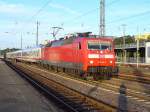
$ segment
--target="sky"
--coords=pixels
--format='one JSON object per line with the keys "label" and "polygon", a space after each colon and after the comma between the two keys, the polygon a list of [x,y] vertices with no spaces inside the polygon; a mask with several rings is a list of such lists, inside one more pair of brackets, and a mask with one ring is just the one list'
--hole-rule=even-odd
{"label": "sky", "polygon": [[[93,32],[93,34],[99,34],[100,14],[100,0],[0,0],[0,49],[11,48],[20,48],[21,44],[21,34],[22,36],[23,44],[23,48],[30,47],[34,47],[36,43],[36,22],[39,21],[39,43],[44,43],[45,40],[53,40],[51,33],[52,33],[52,27],[56,26],[64,28],[58,32],[57,39],[68,33],[80,32],[89,31]],[[106,0],[106,13],[105,11],[106,19],[106,35],[110,36],[114,36],[118,37],[123,35],[123,25],[125,25],[125,35],[136,35],[139,33],[145,33],[150,32],[150,20],[149,22],[150,14],[150,0]]]}

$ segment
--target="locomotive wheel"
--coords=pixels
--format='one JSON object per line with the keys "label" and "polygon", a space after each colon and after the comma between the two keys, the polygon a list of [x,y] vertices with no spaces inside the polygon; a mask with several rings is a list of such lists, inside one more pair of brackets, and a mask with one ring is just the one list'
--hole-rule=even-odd
{"label": "locomotive wheel", "polygon": [[93,74],[93,80],[97,81],[98,80],[100,79],[100,75],[99,77],[98,74]]}
{"label": "locomotive wheel", "polygon": [[110,80],[110,73],[108,72],[106,72],[104,76],[104,80]]}
{"label": "locomotive wheel", "polygon": [[103,79],[106,80],[107,80],[107,76],[108,78],[107,73],[105,70],[103,73]]}
{"label": "locomotive wheel", "polygon": [[117,66],[114,70],[113,68],[112,75],[113,77],[118,78],[119,74],[119,68]]}
{"label": "locomotive wheel", "polygon": [[87,78],[87,73],[81,73],[80,76],[82,79],[86,80]]}
{"label": "locomotive wheel", "polygon": [[99,80],[103,80],[104,78],[104,76],[102,76],[102,73],[99,77]]}
{"label": "locomotive wheel", "polygon": [[114,76],[114,73],[112,77],[117,78],[119,77],[118,73],[117,75],[115,74]]}
{"label": "locomotive wheel", "polygon": [[66,71],[65,68],[62,68],[62,71],[65,72]]}

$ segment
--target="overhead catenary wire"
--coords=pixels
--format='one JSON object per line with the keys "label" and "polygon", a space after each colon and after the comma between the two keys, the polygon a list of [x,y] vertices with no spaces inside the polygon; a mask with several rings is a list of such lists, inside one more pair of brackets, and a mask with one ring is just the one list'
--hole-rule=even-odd
{"label": "overhead catenary wire", "polygon": [[[94,12],[100,8],[96,8],[91,10],[90,10],[80,15],[65,22],[62,23],[65,24],[71,22],[71,25],[73,23],[74,24],[73,20],[74,21],[77,21],[78,19],[82,19],[81,18],[93,13]],[[140,14],[134,15],[127,17],[122,18],[108,22],[106,22],[106,24],[110,24],[121,21],[125,20],[130,19],[144,15],[145,15],[145,12],[144,14]],[[38,17],[38,14],[42,12],[42,11],[51,1],[52,0],[48,0],[34,15],[28,20],[30,20],[34,19],[37,15]],[[121,0],[115,0],[111,2],[106,4],[106,6],[110,6],[115,4],[116,3],[120,1]],[[146,11],[146,15],[148,13],[150,12],[149,10],[147,13]]]}
{"label": "overhead catenary wire", "polygon": [[46,5],[47,7],[52,0],[48,0],[36,13],[28,20],[31,20],[43,11],[44,8],[46,8]]}
{"label": "overhead catenary wire", "polygon": [[111,2],[110,1],[107,5],[106,3],[106,6],[110,6],[122,0],[115,0]]}
{"label": "overhead catenary wire", "polygon": [[[125,17],[124,17],[114,20],[113,20],[105,23],[108,24],[112,24],[120,21],[124,21],[138,17],[148,15],[146,14],[150,14],[150,11],[147,11],[137,14]],[[70,22],[73,24],[74,24],[77,22],[74,23],[73,20],[77,21],[75,20],[81,19],[81,18],[93,13],[95,11],[99,9],[100,8],[97,8],[90,10],[74,18],[69,20],[70,21],[64,22],[64,24]],[[106,4],[106,6],[110,6],[120,1],[121,0],[115,0],[111,2]]]}
{"label": "overhead catenary wire", "polygon": [[[29,24],[31,20],[31,21],[37,16],[46,8],[46,6],[48,6],[50,2],[53,0],[49,0],[45,2],[44,5],[41,6],[41,7],[37,10],[37,12],[34,13],[33,15],[26,20],[26,23],[25,23],[26,25]],[[24,27],[24,24],[21,26],[20,30],[18,32],[23,32],[22,30],[24,30],[25,27]],[[37,39],[36,40],[37,42],[36,42],[36,46],[38,43]],[[37,37],[36,37],[37,38]]]}
{"label": "overhead catenary wire", "polygon": [[[42,12],[45,7],[46,9],[47,4],[48,6],[51,1],[52,3],[52,0],[48,0],[48,1],[44,3],[44,5],[40,8],[39,9],[34,15],[33,13],[33,17],[32,15],[29,19],[27,19],[26,23],[28,23]],[[93,9],[86,12],[80,15],[65,22],[62,23],[64,24],[74,21],[72,20],[77,20],[78,19],[86,16],[93,13],[94,12],[99,9],[99,7],[94,9]],[[117,2],[121,0],[115,0],[107,4],[105,5],[108,6],[112,5]],[[24,24],[21,28],[22,31],[24,27]]]}
{"label": "overhead catenary wire", "polygon": [[[42,8],[41,6],[37,11],[38,12],[36,12],[30,17],[26,20],[26,24],[27,24],[33,19],[40,14],[43,10],[44,9],[46,8],[46,5],[47,7],[52,0],[49,0],[45,2],[43,6],[42,4]],[[23,30],[24,26],[23,24],[20,30]]]}
{"label": "overhead catenary wire", "polygon": [[[99,7],[95,8],[91,10],[88,10],[88,11],[80,15],[70,19],[67,21],[62,23],[65,24],[71,22],[73,22],[73,20],[81,19],[83,17],[88,16],[88,15],[93,13],[94,12],[99,10]],[[115,0],[111,2],[106,4],[106,6],[110,6],[120,1],[121,0]]]}
{"label": "overhead catenary wire", "polygon": [[146,16],[144,15],[150,14],[150,10],[148,11],[147,11],[137,14],[126,17],[118,18],[120,19],[113,20],[105,24],[117,23],[115,22],[117,22],[131,19],[142,16]]}

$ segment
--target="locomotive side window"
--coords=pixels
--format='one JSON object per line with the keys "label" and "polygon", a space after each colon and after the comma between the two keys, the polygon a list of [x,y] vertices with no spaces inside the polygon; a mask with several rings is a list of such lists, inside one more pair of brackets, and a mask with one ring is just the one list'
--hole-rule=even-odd
{"label": "locomotive side window", "polygon": [[94,41],[96,42],[88,42],[88,49],[99,50],[103,50],[107,49],[111,50],[112,49],[111,44],[110,42],[100,42]]}

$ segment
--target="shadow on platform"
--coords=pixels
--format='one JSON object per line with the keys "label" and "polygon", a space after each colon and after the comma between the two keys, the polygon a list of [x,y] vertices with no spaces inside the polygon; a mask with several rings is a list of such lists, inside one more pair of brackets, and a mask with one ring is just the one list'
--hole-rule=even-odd
{"label": "shadow on platform", "polygon": [[127,89],[125,85],[124,84],[123,82],[120,86],[119,91],[120,95],[119,93],[118,102],[118,107],[117,112],[128,112],[128,104],[126,94],[126,89]]}

